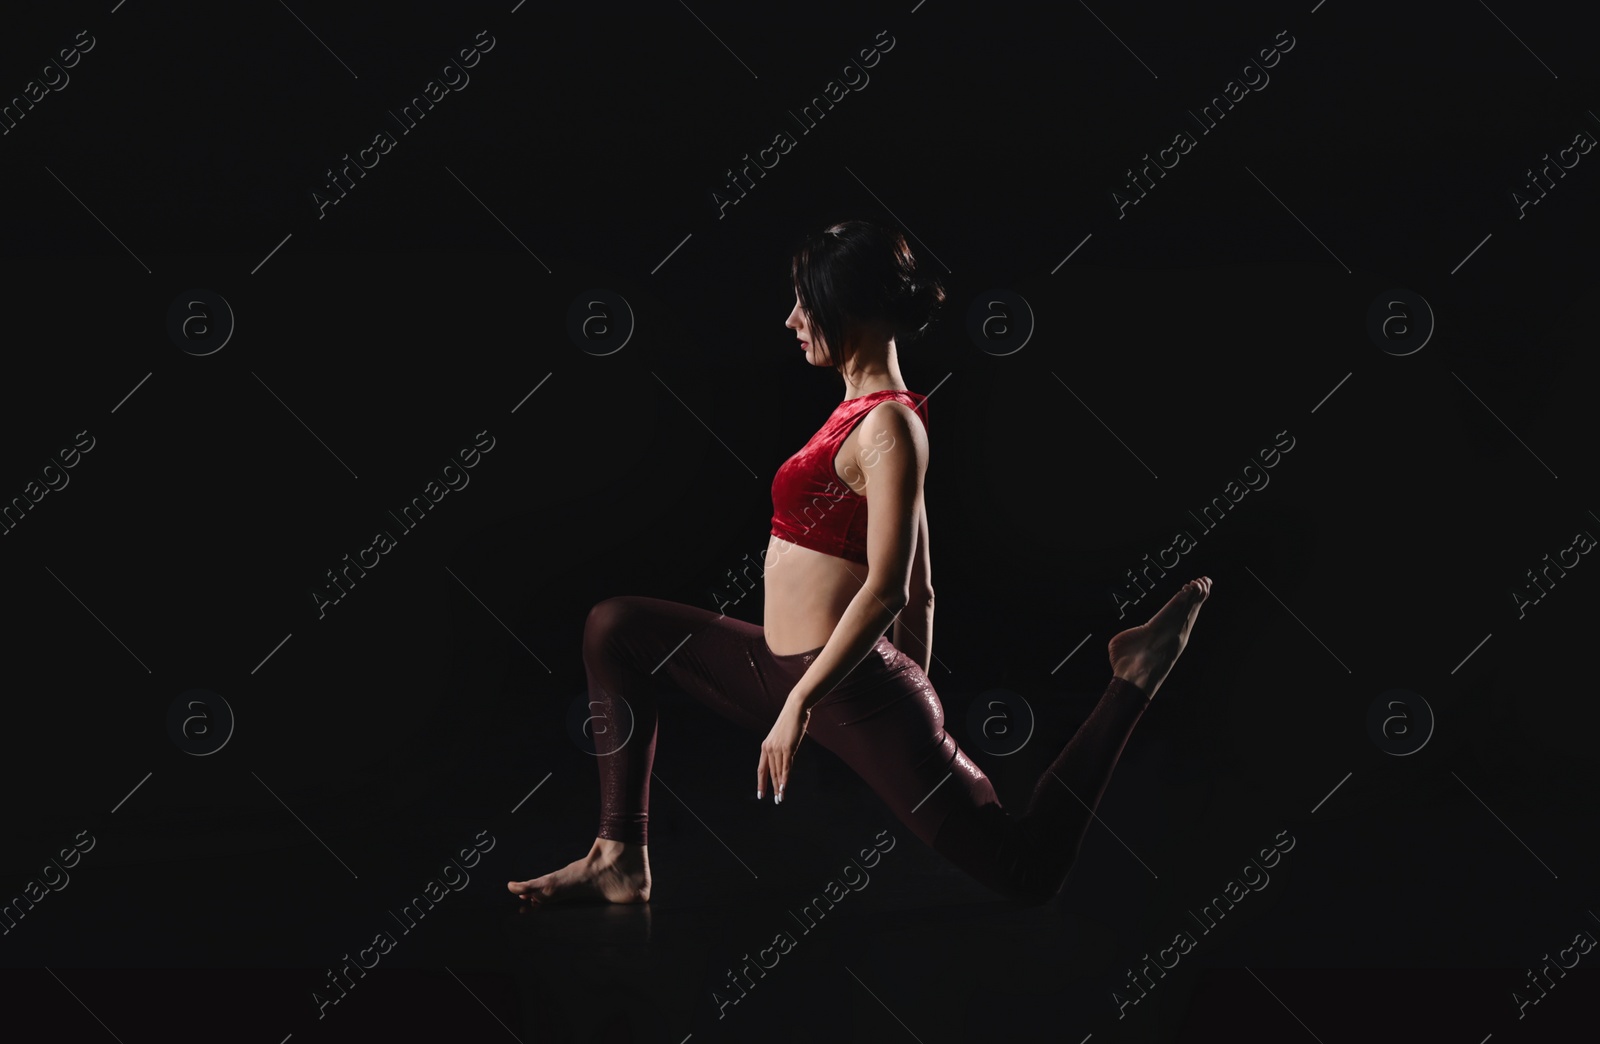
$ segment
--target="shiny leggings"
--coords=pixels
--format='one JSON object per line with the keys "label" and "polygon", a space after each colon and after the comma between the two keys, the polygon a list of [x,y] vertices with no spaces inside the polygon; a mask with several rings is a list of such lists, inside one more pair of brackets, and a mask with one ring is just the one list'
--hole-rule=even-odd
{"label": "shiny leggings", "polygon": [[[1021,816],[1002,807],[988,778],[945,730],[943,707],[921,667],[884,636],[834,690],[813,704],[803,742],[814,742],[833,752],[864,780],[913,833],[976,880],[1007,897],[1036,904],[1050,900],[1062,887],[1124,746],[1148,704],[1147,693],[1114,676],[1095,708],[1039,779]],[[586,621],[582,648],[593,716],[617,725],[594,729],[602,797],[599,837],[637,844],[647,843],[649,789],[657,732],[657,685],[682,692],[764,740],[791,691],[822,648],[784,656],[770,651],[762,627],[685,604],[642,596],[618,596],[594,605]],[[753,744],[750,785],[753,790],[757,749]]]}

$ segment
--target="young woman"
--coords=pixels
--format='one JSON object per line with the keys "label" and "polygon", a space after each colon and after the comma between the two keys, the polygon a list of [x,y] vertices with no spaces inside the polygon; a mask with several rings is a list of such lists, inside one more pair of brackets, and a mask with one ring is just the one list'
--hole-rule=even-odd
{"label": "young woman", "polygon": [[507,886],[531,903],[578,899],[627,903],[648,901],[652,886],[648,855],[648,799],[657,728],[657,683],[685,693],[764,738],[756,767],[756,797],[782,803],[797,750],[807,738],[834,752],[869,784],[911,832],[983,884],[1012,899],[1042,904],[1060,890],[1126,741],[1183,648],[1211,582],[1207,576],[1189,582],[1145,624],[1118,633],[1108,644],[1113,677],[1098,704],[1040,779],[1021,815],[1002,807],[987,777],[944,729],[943,707],[929,680],[934,599],[923,482],[928,460],[925,396],[905,388],[896,347],[922,334],[944,295],[937,282],[922,273],[901,234],[851,220],[804,239],[790,265],[797,301],[787,320],[810,366],[832,366],[842,375],[846,396],[811,440],[779,469],[773,485],[774,514],[764,568],[764,627],[677,602],[639,596],[608,597],[589,611],[582,645],[589,695],[607,721],[622,720],[624,700],[635,726],[620,745],[615,727],[596,737],[603,806],[598,834],[588,854],[557,871]]}

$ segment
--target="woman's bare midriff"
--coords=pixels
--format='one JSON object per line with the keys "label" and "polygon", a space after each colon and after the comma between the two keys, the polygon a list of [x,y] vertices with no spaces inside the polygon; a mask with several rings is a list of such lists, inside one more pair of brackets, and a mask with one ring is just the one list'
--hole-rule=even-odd
{"label": "woman's bare midriff", "polygon": [[777,655],[791,655],[823,647],[867,576],[867,566],[798,545],[771,535],[763,566],[764,596],[763,626],[769,650]]}

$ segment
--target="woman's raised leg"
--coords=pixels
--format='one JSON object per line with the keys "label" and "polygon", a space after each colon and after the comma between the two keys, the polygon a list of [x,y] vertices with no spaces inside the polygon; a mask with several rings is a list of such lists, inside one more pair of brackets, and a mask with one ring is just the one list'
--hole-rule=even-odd
{"label": "woman's raised leg", "polygon": [[933,846],[985,884],[1007,895],[1027,902],[1044,903],[1061,890],[1121,754],[1151,698],[1182,652],[1199,609],[1210,591],[1210,578],[1202,577],[1185,585],[1148,623],[1116,634],[1108,646],[1114,676],[1093,710],[1036,784],[1025,811],[1019,817],[1001,808],[998,802],[953,807],[942,824]]}
{"label": "woman's raised leg", "polygon": [[871,786],[890,809],[916,835],[978,881],[1007,896],[1029,902],[1047,902],[1063,884],[1122,751],[1154,693],[1181,652],[1201,603],[1209,592],[1209,577],[1185,585],[1148,623],[1117,634],[1109,645],[1114,677],[1095,708],[1038,781],[1022,814],[1003,808],[987,776],[944,729],[943,707],[918,665],[882,641],[858,683],[818,702],[807,733],[839,756]]}

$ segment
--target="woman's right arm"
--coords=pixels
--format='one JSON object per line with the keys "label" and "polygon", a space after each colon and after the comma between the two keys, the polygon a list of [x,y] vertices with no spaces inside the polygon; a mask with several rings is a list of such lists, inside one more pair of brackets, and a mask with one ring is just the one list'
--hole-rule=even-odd
{"label": "woman's right arm", "polygon": [[929,552],[927,510],[924,501],[919,519],[918,549],[914,555],[909,587],[909,600],[895,620],[891,642],[917,663],[926,675],[931,668],[932,654],[931,649],[934,607],[934,594],[931,579],[931,557]]}

